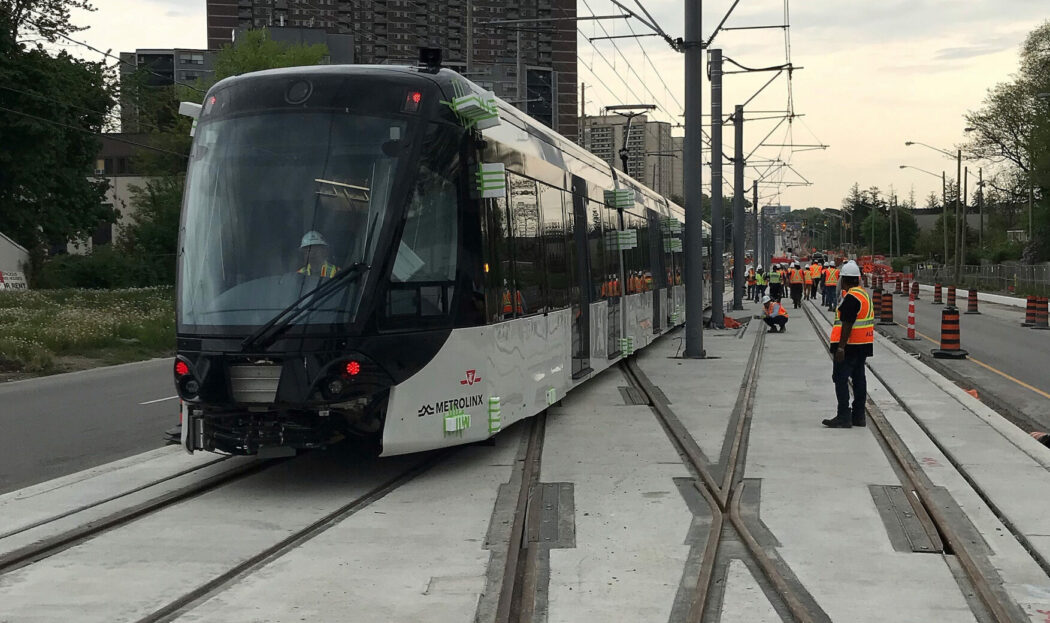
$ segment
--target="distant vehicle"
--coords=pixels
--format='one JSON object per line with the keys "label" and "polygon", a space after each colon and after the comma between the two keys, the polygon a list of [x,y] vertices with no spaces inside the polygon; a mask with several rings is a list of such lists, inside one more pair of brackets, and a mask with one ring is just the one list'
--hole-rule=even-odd
{"label": "distant vehicle", "polygon": [[683,209],[451,70],[387,66],[325,65],[271,70],[227,78],[209,89],[199,113],[188,168],[179,244],[175,383],[182,405],[181,443],[186,450],[278,456],[356,436],[372,440],[384,456],[481,441],[519,420],[535,415],[587,380],[685,321]]}

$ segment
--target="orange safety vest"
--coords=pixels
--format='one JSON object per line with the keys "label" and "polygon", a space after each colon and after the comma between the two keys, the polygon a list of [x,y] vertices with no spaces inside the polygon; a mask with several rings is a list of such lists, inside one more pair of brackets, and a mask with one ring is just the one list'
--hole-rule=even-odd
{"label": "orange safety vest", "polygon": [[810,274],[811,278],[816,279],[821,277],[823,271],[822,267],[821,267],[816,264],[811,264],[810,269]]}
{"label": "orange safety vest", "polygon": [[771,317],[784,316],[782,317],[788,318],[789,316],[785,308],[779,303],[775,301],[772,301],[768,310],[767,309],[767,314]]}
{"label": "orange safety vest", "polygon": [[755,285],[756,281],[756,275],[754,269],[751,269],[747,276],[747,285]]}
{"label": "orange safety vest", "polygon": [[811,272],[807,270],[803,269],[803,273],[804,279],[806,285],[811,285],[813,277]]}
{"label": "orange safety vest", "polygon": [[645,283],[646,289],[647,291],[652,289],[653,280],[652,275],[647,273],[645,276]]}
{"label": "orange safety vest", "polygon": [[[864,288],[858,286],[849,290],[844,296],[854,296],[860,303],[860,308],[857,317],[847,341],[847,345],[857,345],[874,344],[874,310],[870,296]],[[836,318],[831,333],[830,340],[832,344],[838,344],[841,338],[841,326],[840,311],[836,311]]]}
{"label": "orange safety vest", "polygon": [[[502,297],[503,311],[504,314],[510,314],[514,309],[512,306],[511,301],[510,292],[505,290]],[[515,296],[515,303],[517,314],[524,314],[524,307],[523,298],[519,290]]]}
{"label": "orange safety vest", "polygon": [[839,269],[835,268],[829,268],[826,272],[826,284],[830,286],[837,286],[839,281]]}
{"label": "orange safety vest", "polygon": [[800,284],[804,283],[804,278],[802,269],[791,269],[789,272],[789,277],[790,283],[795,284]]}

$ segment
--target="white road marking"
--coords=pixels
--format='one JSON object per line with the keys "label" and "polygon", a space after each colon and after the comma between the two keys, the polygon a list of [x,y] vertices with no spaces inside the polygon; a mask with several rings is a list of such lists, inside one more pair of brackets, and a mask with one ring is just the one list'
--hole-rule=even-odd
{"label": "white road marking", "polygon": [[140,403],[138,405],[147,405],[161,402],[169,400],[177,399],[178,397],[177,395],[169,397],[157,399]]}

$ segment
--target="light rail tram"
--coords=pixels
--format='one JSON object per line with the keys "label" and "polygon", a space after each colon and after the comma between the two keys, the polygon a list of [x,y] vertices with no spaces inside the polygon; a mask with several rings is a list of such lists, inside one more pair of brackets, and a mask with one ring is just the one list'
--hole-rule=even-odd
{"label": "light rail tram", "polygon": [[180,226],[177,293],[177,354],[173,370],[182,410],[181,442],[186,450],[276,456],[357,436],[373,440],[383,456],[485,440],[516,421],[535,415],[596,374],[686,321],[681,208],[453,71],[435,68],[350,65],[270,70],[224,79],[209,90],[201,107],[189,106],[196,120]]}

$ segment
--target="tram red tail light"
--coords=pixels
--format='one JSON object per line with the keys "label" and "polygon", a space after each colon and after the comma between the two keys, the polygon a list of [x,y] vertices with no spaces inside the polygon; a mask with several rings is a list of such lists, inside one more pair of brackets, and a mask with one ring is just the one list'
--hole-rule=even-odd
{"label": "tram red tail light", "polygon": [[345,369],[346,373],[350,376],[355,376],[360,373],[361,369],[361,364],[357,361],[350,361],[346,363]]}
{"label": "tram red tail light", "polygon": [[422,93],[418,91],[408,91],[406,95],[402,108],[402,112],[408,112],[413,113],[418,111],[422,98]]}
{"label": "tram red tail light", "polygon": [[188,365],[182,361],[177,361],[175,364],[174,370],[177,377],[182,377],[188,375],[190,372]]}

